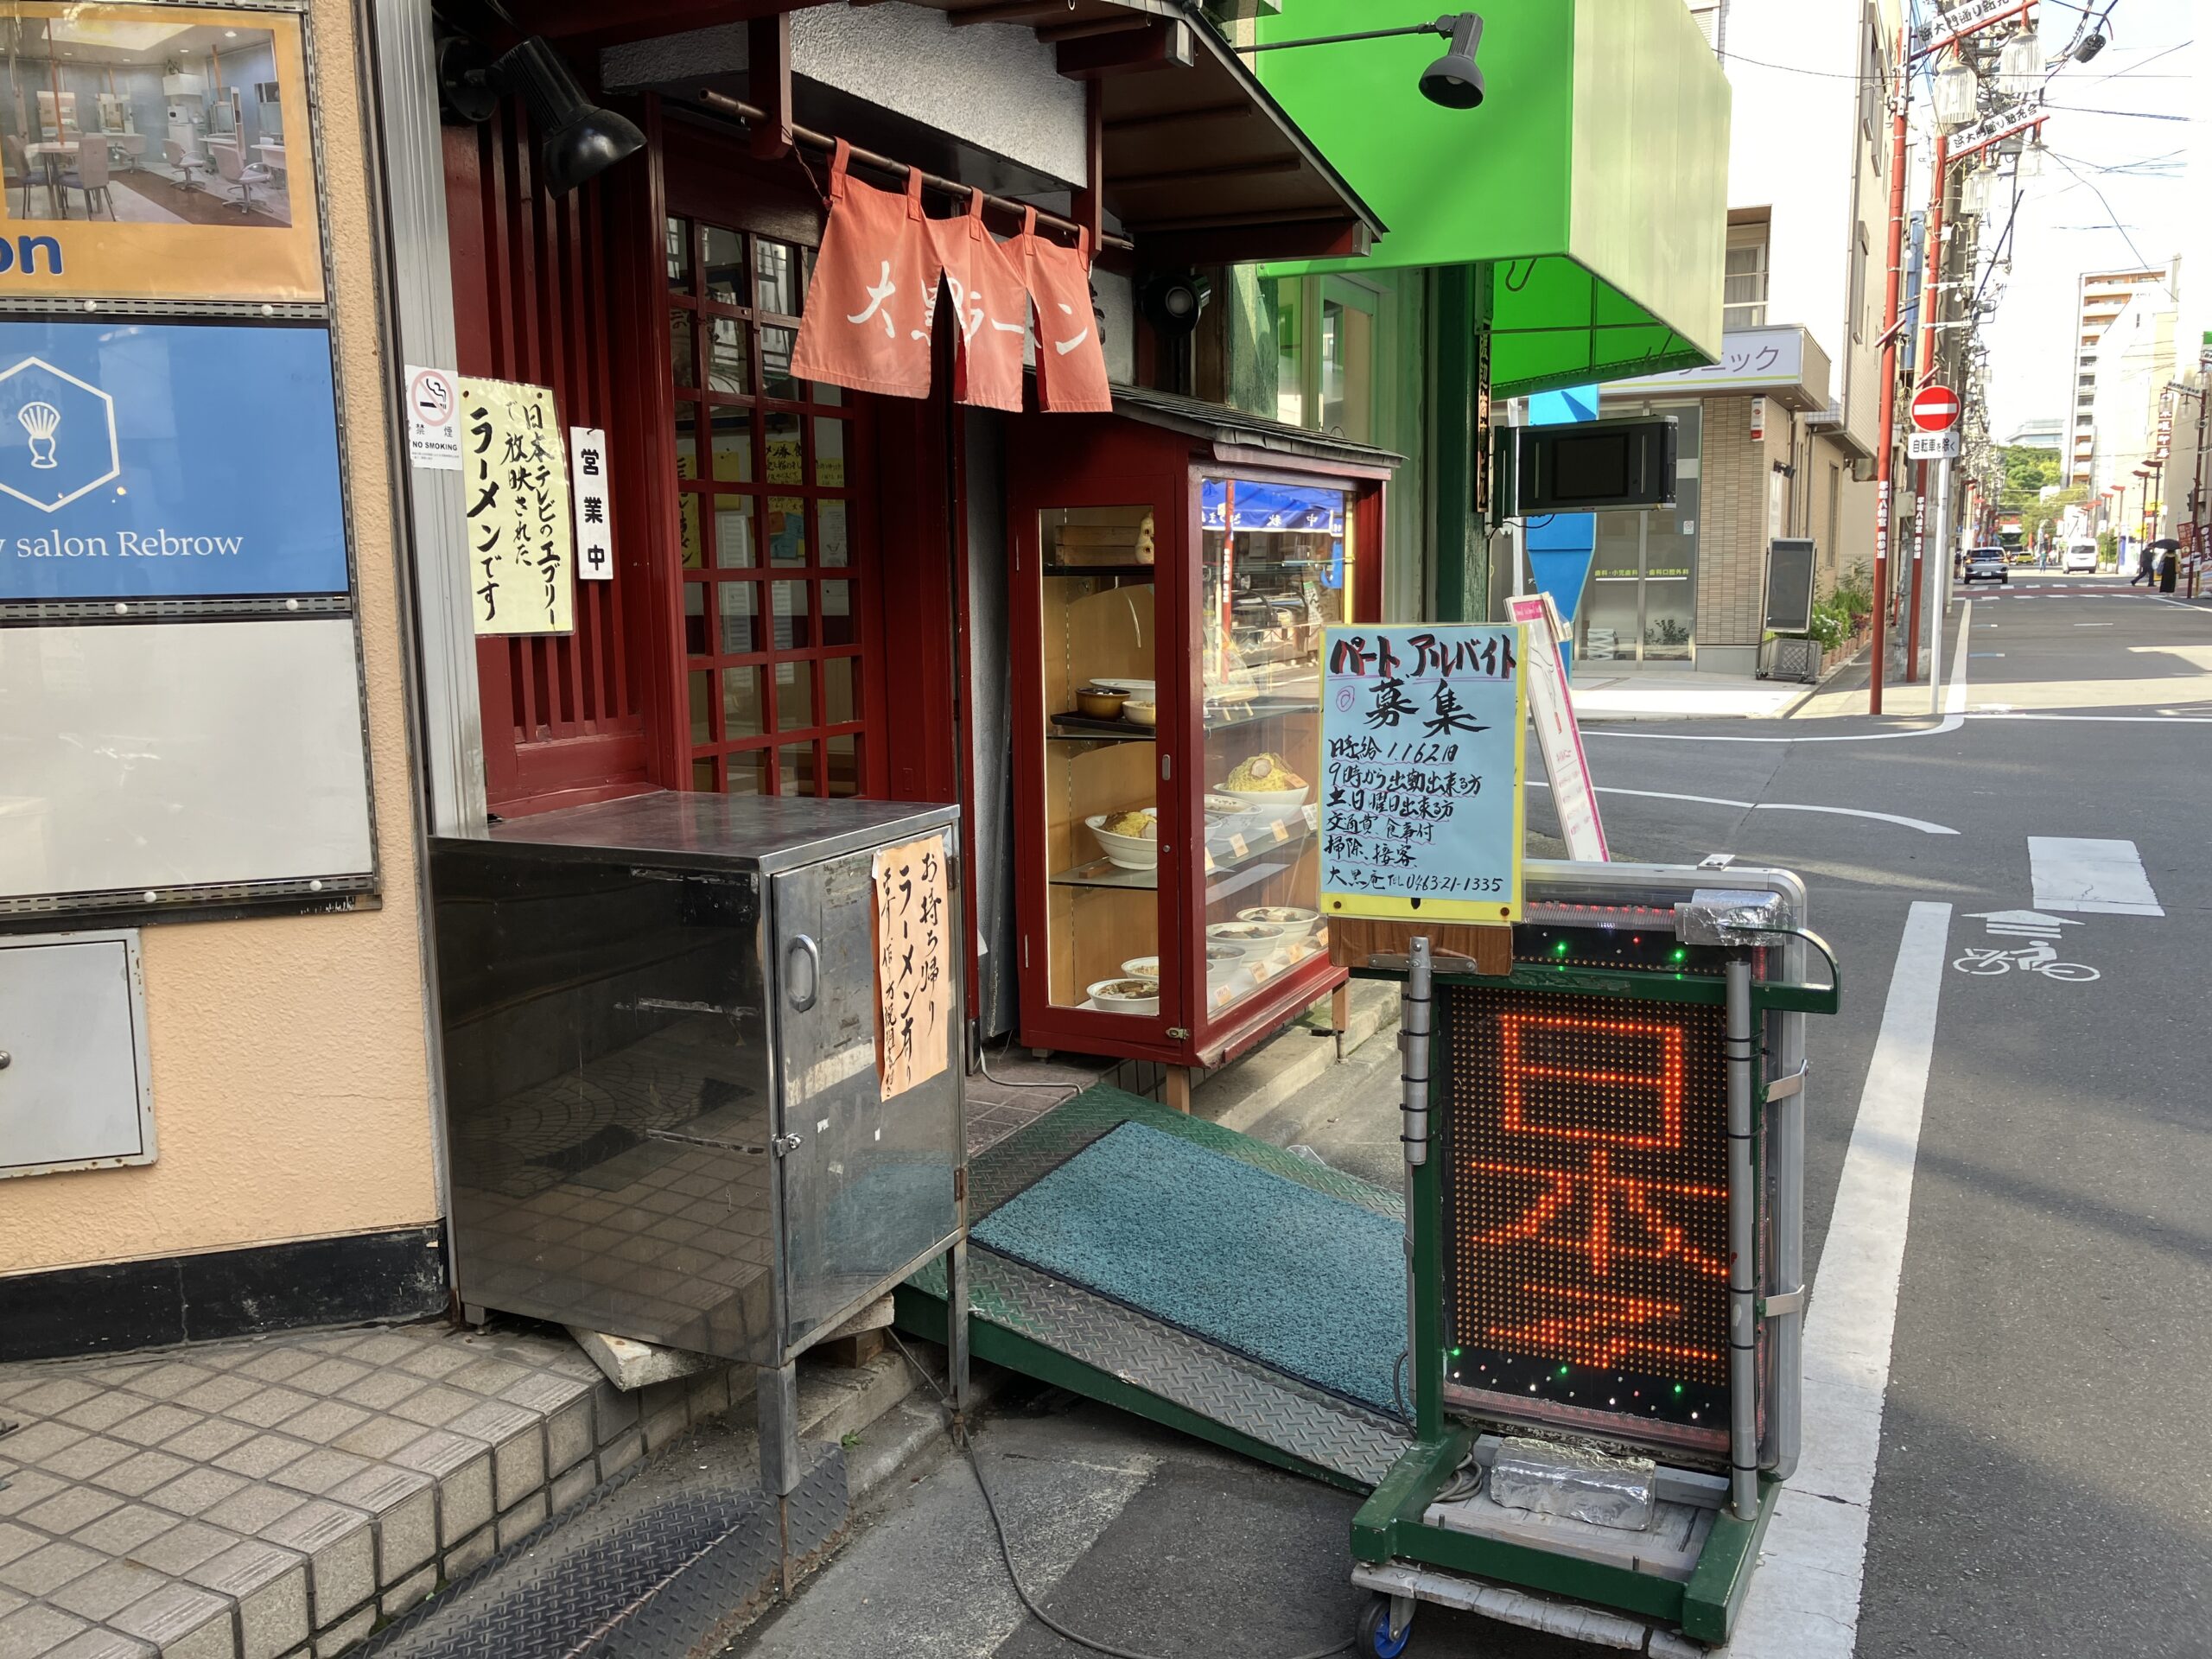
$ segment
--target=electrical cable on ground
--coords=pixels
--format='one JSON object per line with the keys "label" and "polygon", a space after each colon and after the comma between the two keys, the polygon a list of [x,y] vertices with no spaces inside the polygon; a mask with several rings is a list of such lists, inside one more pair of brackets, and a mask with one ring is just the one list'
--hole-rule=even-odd
{"label": "electrical cable on ground", "polygon": [[[1028,1081],[1001,1079],[989,1071],[988,1048],[978,1044],[978,1061],[982,1075],[989,1081],[1002,1087],[1036,1089],[1054,1089],[1069,1090],[1072,1086],[1063,1081]],[[998,1052],[1002,1059],[1014,1045],[1011,1035]]]}
{"label": "electrical cable on ground", "polygon": [[[964,1458],[981,1493],[992,1524],[1007,1576],[1019,1600],[1032,1617],[1062,1639],[1112,1659],[1160,1659],[1160,1656],[1120,1648],[1081,1634],[1058,1621],[1044,1611],[1025,1586],[1014,1561],[1006,1526],[973,1445],[951,1428],[952,1403],[943,1389],[894,1331],[886,1332],[907,1363],[929,1388],[948,1415],[948,1434]],[[1294,1659],[1331,1659],[1355,1645],[1353,1637],[1297,1656]]]}

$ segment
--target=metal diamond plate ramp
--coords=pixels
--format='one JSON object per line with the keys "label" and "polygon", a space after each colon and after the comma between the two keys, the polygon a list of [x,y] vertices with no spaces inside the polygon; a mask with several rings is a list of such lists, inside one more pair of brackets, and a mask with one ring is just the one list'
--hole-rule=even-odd
{"label": "metal diamond plate ramp", "polygon": [[[1122,1304],[1007,1258],[979,1244],[969,1252],[972,1316],[1074,1363],[1072,1367],[1025,1365],[1018,1356],[986,1354],[1080,1393],[1086,1390],[1085,1372],[1101,1375],[1166,1406],[1219,1427],[1230,1442],[1248,1440],[1363,1489],[1376,1484],[1410,1440],[1404,1426]],[[1403,1214],[1399,1196],[1266,1144],[1112,1089],[1089,1090],[984,1154],[970,1171],[972,1213],[980,1218],[1122,1122],[1138,1121],[1395,1219]],[[942,1264],[931,1264],[909,1280],[909,1289],[932,1300],[940,1321],[945,1283]]]}
{"label": "metal diamond plate ramp", "polygon": [[718,1491],[683,1492],[642,1509],[613,1500],[588,1503],[499,1554],[445,1595],[395,1623],[356,1651],[372,1659],[521,1659],[522,1656],[564,1656],[568,1659],[683,1659],[717,1654],[777,1592],[782,1581],[786,1539],[795,1577],[842,1535],[849,1516],[845,1461],[841,1447],[801,1443],[810,1462],[801,1484],[783,1506],[750,1484]]}

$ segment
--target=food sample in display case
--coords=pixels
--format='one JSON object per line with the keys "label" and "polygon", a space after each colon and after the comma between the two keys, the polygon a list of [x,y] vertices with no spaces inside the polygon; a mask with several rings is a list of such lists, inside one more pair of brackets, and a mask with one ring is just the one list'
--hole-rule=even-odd
{"label": "food sample in display case", "polygon": [[1344,984],[1319,909],[1319,690],[1324,628],[1372,618],[1361,596],[1379,593],[1382,490],[1395,459],[1373,449],[1157,393],[1116,392],[1117,415],[1020,427],[1008,449],[1016,906],[1020,1041],[1031,1046],[1153,1060],[1168,1066],[1170,1099],[1196,1070],[1224,1065]]}
{"label": "food sample in display case", "polygon": [[1131,707],[1155,709],[1154,514],[1149,505],[1050,510],[1041,515],[1040,672],[1046,737],[1043,767],[1048,892],[1046,925],[1052,1003],[1121,1014],[1155,1014],[1159,1007],[1156,964],[1148,996],[1134,989],[1124,960],[1159,956],[1158,832],[1154,758],[1155,722],[1131,718]]}
{"label": "food sample in display case", "polygon": [[1345,490],[1314,485],[1209,476],[1199,484],[1200,668],[1205,711],[1207,882],[1203,920],[1210,944],[1229,945],[1242,953],[1233,961],[1209,962],[1205,1001],[1217,1014],[1310,957],[1327,954],[1326,928],[1318,908],[1319,861],[1313,781],[1319,772],[1319,685],[1322,628],[1344,621],[1350,527]]}

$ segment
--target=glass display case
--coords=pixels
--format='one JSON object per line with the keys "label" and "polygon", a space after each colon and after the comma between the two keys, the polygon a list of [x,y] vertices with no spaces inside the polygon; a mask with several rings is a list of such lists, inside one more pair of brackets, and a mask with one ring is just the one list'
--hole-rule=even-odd
{"label": "glass display case", "polygon": [[[1177,401],[1173,425],[1134,416],[1036,419],[1038,443],[1011,456],[1014,747],[1021,1041],[1031,1046],[1155,1060],[1183,1069],[1222,1065],[1342,983],[1318,909],[1319,682],[1323,627],[1366,618],[1379,585],[1382,486],[1392,457],[1265,422],[1205,432],[1229,412]],[[1294,434],[1290,454],[1249,440]]]}

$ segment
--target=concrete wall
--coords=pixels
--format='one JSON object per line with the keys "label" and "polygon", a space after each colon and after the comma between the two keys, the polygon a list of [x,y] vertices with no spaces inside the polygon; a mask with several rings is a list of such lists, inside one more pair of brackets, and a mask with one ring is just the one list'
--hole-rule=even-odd
{"label": "concrete wall", "polygon": [[[1735,110],[1730,160],[1729,205],[1732,211],[1765,209],[1770,217],[1768,318],[1807,327],[1834,366],[1835,397],[1844,404],[1851,433],[1871,452],[1878,436],[1878,338],[1885,277],[1889,127],[1878,92],[1862,104],[1859,82],[1837,72],[1866,62],[1866,0],[1725,0],[1725,40]],[[1893,55],[1898,9],[1895,0],[1879,0],[1872,9],[1879,23],[1883,62]],[[1853,312],[1853,266],[1864,264],[1857,314]]]}
{"label": "concrete wall", "polygon": [[148,1166],[0,1181],[0,1273],[10,1274],[423,1224],[437,1217],[400,626],[370,222],[352,8],[342,0],[315,0],[308,17],[320,79],[315,105],[325,167],[340,379],[384,893],[381,909],[348,915],[159,925],[143,931],[143,963],[159,1161]]}

